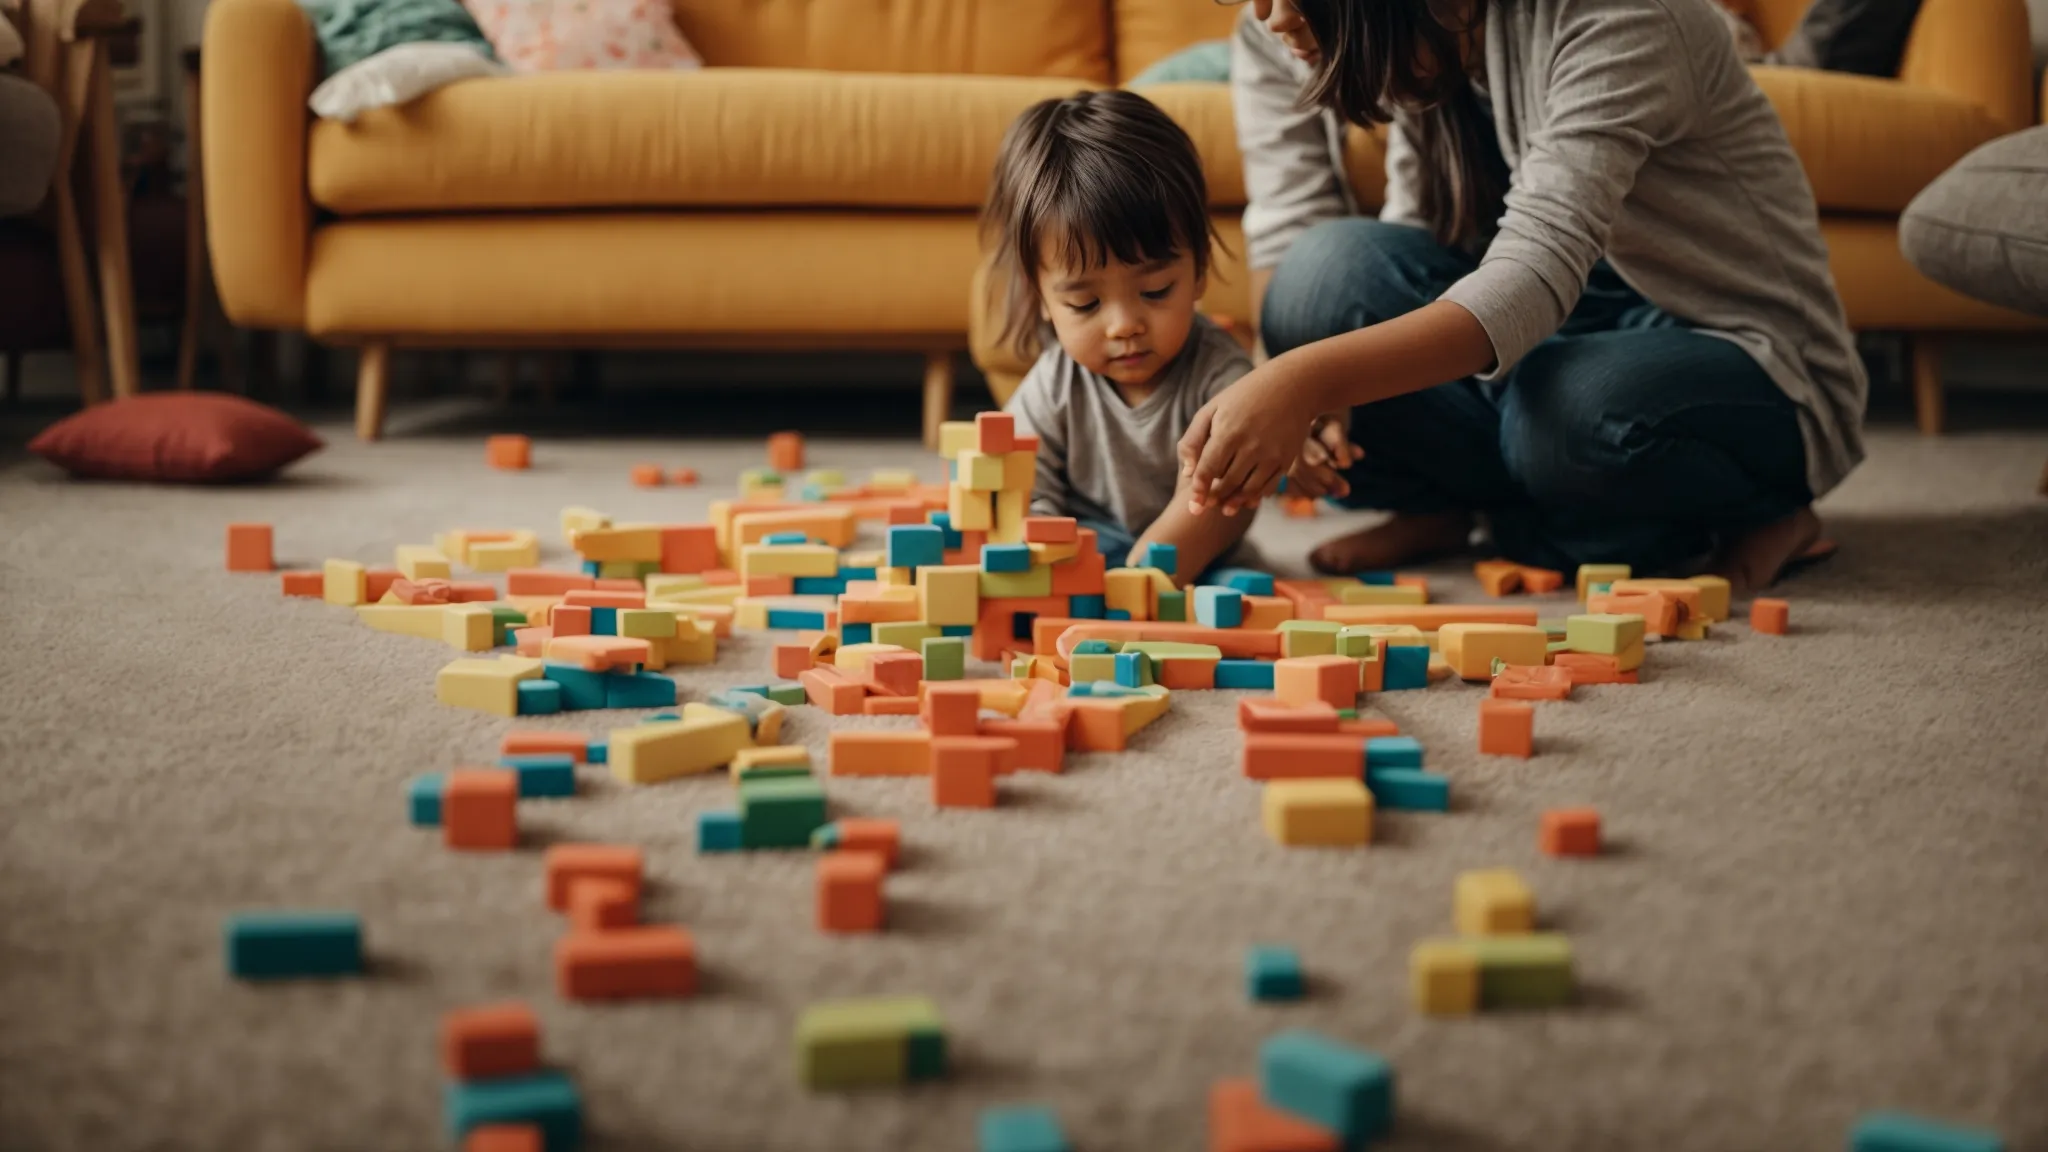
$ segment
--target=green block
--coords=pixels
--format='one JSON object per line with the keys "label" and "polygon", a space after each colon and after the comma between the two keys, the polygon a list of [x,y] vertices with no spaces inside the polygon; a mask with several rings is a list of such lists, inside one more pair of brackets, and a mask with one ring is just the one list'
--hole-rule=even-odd
{"label": "green block", "polygon": [[1337,641],[1343,625],[1329,621],[1289,620],[1281,623],[1278,630],[1282,638],[1284,658],[1336,655]]}
{"label": "green block", "polygon": [[619,609],[616,614],[617,633],[620,637],[654,639],[674,638],[677,632],[676,615],[673,611],[654,609]]}
{"label": "green block", "polygon": [[1630,614],[1582,614],[1569,617],[1566,623],[1565,641],[1572,651],[1596,654],[1617,655],[1644,641],[1645,621],[1641,616]]}
{"label": "green block", "polygon": [[1184,590],[1158,593],[1155,613],[1156,619],[1161,622],[1187,622],[1187,598]]}
{"label": "green block", "polygon": [[840,489],[846,487],[845,473],[837,469],[815,469],[807,473],[804,478],[804,483],[826,489]]}
{"label": "green block", "polygon": [[1081,653],[1077,651],[1069,661],[1069,682],[1076,684],[1115,680],[1115,653]]}
{"label": "green block", "polygon": [[966,641],[959,637],[930,636],[921,639],[920,648],[924,664],[922,677],[927,681],[956,681],[965,678]]}
{"label": "green block", "polygon": [[823,1002],[806,1008],[797,1022],[796,1043],[799,1078],[805,1086],[816,1089],[888,1085],[939,1077],[945,1070],[944,1026],[933,1003],[924,997],[881,997]]}
{"label": "green block", "polygon": [[742,843],[749,848],[802,848],[808,846],[811,833],[827,822],[826,797],[822,786],[815,777],[808,775],[789,777],[750,774],[739,783],[739,810],[742,827]]}
{"label": "green block", "polygon": [[1338,633],[1335,642],[1335,654],[1365,660],[1377,660],[1379,636],[1347,628]]}
{"label": "green block", "polygon": [[804,766],[783,764],[761,764],[752,766],[741,771],[739,779],[743,782],[778,777],[812,777],[810,769]]}
{"label": "green block", "polygon": [[1562,640],[1555,640],[1550,642],[1546,646],[1546,651],[1553,654],[1572,650],[1568,641]]}
{"label": "green block", "polygon": [[807,692],[800,683],[780,683],[769,686],[768,697],[772,702],[785,706],[797,706],[807,703]]}
{"label": "green block", "polygon": [[[873,625],[872,642],[893,645],[912,651],[918,651],[922,643],[929,639],[943,637],[943,632],[939,627],[914,621],[880,623]],[[929,674],[929,661],[927,658],[927,679],[938,679]]]}
{"label": "green block", "polygon": [[1359,714],[1357,708],[1351,708],[1347,709],[1339,709],[1338,714],[1340,721],[1353,721],[1357,719]]}
{"label": "green block", "polygon": [[1120,650],[1124,652],[1142,652],[1155,660],[1172,659],[1221,659],[1223,654],[1220,648],[1214,645],[1164,641],[1134,641],[1125,643]]}
{"label": "green block", "polygon": [[643,562],[631,560],[609,560],[599,562],[598,577],[605,579],[637,579],[643,576],[642,568]]}
{"label": "green block", "polygon": [[1554,933],[1459,938],[1463,946],[1470,950],[1480,966],[1480,998],[1483,1006],[1520,1008],[1553,1006],[1569,1002],[1574,986],[1572,951],[1568,937]]}
{"label": "green block", "polygon": [[992,573],[983,571],[979,573],[979,594],[982,599],[1023,598],[1042,598],[1051,596],[1052,568],[1048,565],[1035,565],[1031,570],[1019,573]]}
{"label": "green block", "polygon": [[1011,679],[1028,679],[1032,678],[1033,657],[1019,657],[1013,661],[1010,670]]}
{"label": "green block", "polygon": [[1568,622],[1565,618],[1540,618],[1537,622],[1537,626],[1543,629],[1547,635],[1555,639],[1563,638],[1567,634]]}
{"label": "green block", "polygon": [[760,485],[777,486],[783,483],[783,475],[774,469],[757,467],[744,470],[739,479],[742,489],[751,485]]}

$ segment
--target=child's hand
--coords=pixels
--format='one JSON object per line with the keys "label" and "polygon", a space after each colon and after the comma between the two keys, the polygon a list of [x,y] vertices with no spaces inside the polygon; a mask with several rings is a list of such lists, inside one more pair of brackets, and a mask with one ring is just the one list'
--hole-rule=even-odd
{"label": "child's hand", "polygon": [[1350,495],[1349,485],[1341,473],[1364,455],[1362,449],[1348,440],[1345,416],[1324,416],[1317,419],[1304,446],[1288,473],[1288,495],[1310,498]]}
{"label": "child's hand", "polygon": [[1216,396],[1198,412],[1179,445],[1183,476],[1190,481],[1190,512],[1198,515],[1211,506],[1218,506],[1226,517],[1275,493],[1293,463],[1315,412],[1300,404],[1277,362],[1268,361]]}

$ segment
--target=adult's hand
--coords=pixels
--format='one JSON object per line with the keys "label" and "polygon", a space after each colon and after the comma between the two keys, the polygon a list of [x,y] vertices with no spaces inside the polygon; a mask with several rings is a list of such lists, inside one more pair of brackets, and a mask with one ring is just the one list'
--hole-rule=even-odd
{"label": "adult's hand", "polygon": [[1317,413],[1302,397],[1303,390],[1282,359],[1259,366],[1210,401],[1197,414],[1179,444],[1183,476],[1189,480],[1190,512],[1198,514],[1213,506],[1229,515],[1274,493],[1292,465]]}

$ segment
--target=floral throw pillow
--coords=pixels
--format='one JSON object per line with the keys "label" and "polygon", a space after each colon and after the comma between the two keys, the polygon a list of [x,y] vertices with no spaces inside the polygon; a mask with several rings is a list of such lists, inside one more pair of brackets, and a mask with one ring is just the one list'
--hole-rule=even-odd
{"label": "floral throw pillow", "polygon": [[703,62],[675,26],[668,0],[469,0],[468,8],[499,57],[517,71],[530,72],[587,69],[695,69]]}

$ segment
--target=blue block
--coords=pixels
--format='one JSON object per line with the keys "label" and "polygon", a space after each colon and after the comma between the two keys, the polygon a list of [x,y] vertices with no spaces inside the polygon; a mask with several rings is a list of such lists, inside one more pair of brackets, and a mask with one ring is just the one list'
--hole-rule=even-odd
{"label": "blue block", "polygon": [[808,630],[823,630],[825,626],[825,613],[821,610],[785,608],[769,610],[767,624],[770,629]]}
{"label": "blue block", "polygon": [[603,765],[608,763],[608,740],[592,739],[587,742],[586,749],[586,762],[593,765]]}
{"label": "blue block", "polygon": [[575,759],[567,754],[526,754],[501,756],[501,765],[514,769],[518,779],[518,794],[520,798],[572,797],[576,794]]}
{"label": "blue block", "polygon": [[1255,945],[1247,950],[1245,970],[1247,994],[1254,1001],[1292,1000],[1301,998],[1305,993],[1305,983],[1298,954],[1291,946]]}
{"label": "blue block", "polygon": [[409,820],[415,826],[439,826],[441,821],[441,804],[445,786],[444,776],[439,773],[430,773],[412,779],[407,786]]}
{"label": "blue block", "polygon": [[807,537],[803,532],[784,532],[770,533],[762,539],[761,543],[768,545],[802,545],[809,542]]}
{"label": "blue block", "polygon": [[1071,1152],[1071,1147],[1062,1130],[1056,1115],[1050,1108],[1034,1105],[988,1108],[979,1115],[977,1126],[978,1152]]}
{"label": "blue block", "polygon": [[582,568],[583,574],[593,577],[599,576],[601,571],[601,562],[597,561],[587,560],[582,563]]}
{"label": "blue block", "polygon": [[360,974],[364,969],[361,920],[357,913],[341,911],[306,911],[298,912],[247,912],[230,915],[224,925],[224,938],[228,971],[232,976],[244,979],[311,977]]}
{"label": "blue block", "polygon": [[1028,546],[1021,544],[985,544],[981,552],[982,571],[992,573],[1014,573],[1029,572],[1031,565],[1031,554]]}
{"label": "blue block", "polygon": [[736,686],[726,691],[756,695],[766,698],[770,696],[770,686],[764,685],[748,685]]}
{"label": "blue block", "polygon": [[[799,497],[801,501],[814,503],[826,500],[826,490],[817,484],[806,484],[799,489]],[[799,534],[775,534],[779,535],[801,535]]]}
{"label": "blue block", "polygon": [[596,636],[617,636],[617,611],[616,607],[590,606],[590,634]]}
{"label": "blue block", "polygon": [[847,581],[861,580],[868,581],[876,579],[877,575],[877,569],[873,567],[841,567],[837,574],[840,579]]}
{"label": "blue block", "polygon": [[641,718],[641,724],[677,721],[682,718],[678,712],[658,712]]}
{"label": "blue block", "polygon": [[974,630],[974,625],[941,625],[941,635],[948,637],[972,637]]}
{"label": "blue block", "polygon": [[1260,1048],[1260,1092],[1263,1103],[1307,1120],[1336,1134],[1343,1149],[1357,1149],[1388,1132],[1394,1111],[1394,1073],[1391,1064],[1373,1052],[1340,1044],[1308,1030],[1292,1030],[1270,1037]]}
{"label": "blue block", "polygon": [[1214,685],[1218,689],[1233,689],[1272,690],[1274,686],[1274,666],[1271,662],[1247,659],[1223,659],[1218,662]]}
{"label": "blue block", "polygon": [[1386,768],[1420,769],[1424,767],[1424,757],[1422,745],[1415,738],[1406,736],[1370,737],[1366,743],[1366,766],[1368,771]]}
{"label": "blue block", "polygon": [[736,851],[742,848],[742,823],[738,812],[730,810],[715,810],[698,813],[698,847],[700,853]]}
{"label": "blue block", "polygon": [[1389,691],[1427,688],[1428,684],[1427,674],[1429,650],[1421,645],[1390,646],[1386,649],[1382,689]]}
{"label": "blue block", "polygon": [[1074,649],[1074,655],[1093,654],[1112,654],[1117,652],[1117,647],[1106,640],[1098,639],[1086,639],[1077,643]]}
{"label": "blue block", "polygon": [[842,623],[840,627],[841,644],[867,643],[872,642],[873,632],[873,625],[869,623]]}
{"label": "blue block", "polygon": [[1198,586],[1193,591],[1196,622],[1201,626],[1215,628],[1236,628],[1242,626],[1244,593],[1233,587]]}
{"label": "blue block", "polygon": [[945,528],[934,525],[890,525],[886,534],[886,561],[889,567],[906,568],[941,565],[947,545]]}
{"label": "blue block", "polygon": [[1011,624],[1013,640],[1031,640],[1033,636],[1033,630],[1038,614],[1026,612],[1018,612],[1013,614]]}
{"label": "blue block", "polygon": [[1271,596],[1275,594],[1274,577],[1268,573],[1242,568],[1226,568],[1215,571],[1202,581],[1202,585],[1210,585],[1237,589],[1242,595]]}
{"label": "blue block", "polygon": [[771,706],[771,701],[763,694],[727,689],[713,694],[707,701],[712,706],[740,714],[747,718],[750,729],[756,725],[759,719]]}
{"label": "blue block", "polygon": [[1075,619],[1104,619],[1106,611],[1105,596],[1098,594],[1082,594],[1070,596],[1069,616]]}
{"label": "blue block", "polygon": [[543,663],[543,677],[560,685],[561,704],[564,711],[573,710],[600,709],[609,707],[605,673],[591,672],[571,664],[549,661]]}
{"label": "blue block", "polygon": [[450,1139],[460,1142],[472,1129],[491,1124],[531,1124],[541,1128],[545,1152],[572,1152],[579,1147],[582,1133],[581,1102],[574,1084],[561,1072],[548,1070],[515,1077],[468,1081],[449,1081],[444,1090],[444,1115]]}
{"label": "blue block", "polygon": [[1088,698],[1120,698],[1147,695],[1142,690],[1111,681],[1094,681],[1074,684],[1069,687],[1067,695],[1071,697]]}
{"label": "blue block", "polygon": [[642,671],[633,673],[607,673],[607,706],[611,708],[650,708],[673,707],[678,703],[677,686],[674,680],[659,673]]}
{"label": "blue block", "polygon": [[1140,652],[1124,652],[1114,655],[1115,682],[1127,688],[1139,688],[1144,686],[1147,656]]}
{"label": "blue block", "polygon": [[1376,768],[1365,772],[1365,783],[1374,800],[1375,806],[1385,810],[1449,811],[1450,802],[1449,778],[1413,768]]}
{"label": "blue block", "polygon": [[1141,568],[1146,567],[1156,568],[1170,577],[1178,574],[1177,546],[1169,544],[1151,543],[1141,552],[1129,559],[1128,566]]}
{"label": "blue block", "polygon": [[558,713],[564,709],[563,687],[558,682],[547,679],[531,679],[517,682],[516,708],[518,715],[546,715]]}
{"label": "blue block", "polygon": [[1859,1119],[1850,1134],[1850,1152],[2004,1152],[2006,1145],[1998,1134],[1989,1130],[1959,1128],[1901,1113],[1869,1113]]}
{"label": "blue block", "polygon": [[847,581],[842,576],[831,577],[795,577],[792,582],[792,593],[798,595],[842,595],[846,590]]}
{"label": "blue block", "polygon": [[953,528],[949,512],[933,512],[927,515],[928,524],[938,527],[943,534],[943,545],[946,550],[960,549],[964,544],[963,534]]}
{"label": "blue block", "polygon": [[1103,618],[1110,621],[1129,621],[1131,618],[1130,611],[1123,609],[1107,609]]}
{"label": "blue block", "polygon": [[1356,574],[1356,579],[1363,584],[1375,586],[1394,586],[1396,582],[1396,574],[1391,571],[1369,571]]}

